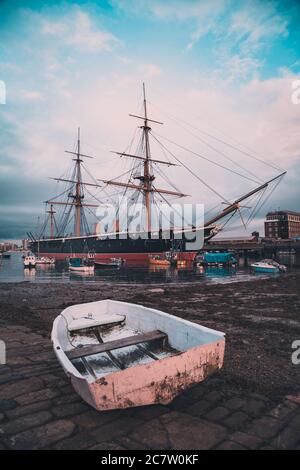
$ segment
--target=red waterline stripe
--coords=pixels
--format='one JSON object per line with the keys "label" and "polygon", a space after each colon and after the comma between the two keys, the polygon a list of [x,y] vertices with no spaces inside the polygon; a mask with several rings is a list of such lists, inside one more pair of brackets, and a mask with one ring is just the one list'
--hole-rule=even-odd
{"label": "red waterline stripe", "polygon": [[[112,258],[121,258],[127,261],[136,262],[148,262],[150,256],[160,256],[164,255],[164,252],[160,252],[156,253],[153,252],[149,253],[104,253],[99,254],[97,252],[94,259],[97,261],[104,261],[108,260]],[[70,257],[75,257],[82,258],[88,255],[85,253],[49,253],[40,251],[40,256],[52,257],[58,260],[64,260]],[[196,256],[197,252],[179,252],[176,259],[189,261],[193,261],[194,257]]]}

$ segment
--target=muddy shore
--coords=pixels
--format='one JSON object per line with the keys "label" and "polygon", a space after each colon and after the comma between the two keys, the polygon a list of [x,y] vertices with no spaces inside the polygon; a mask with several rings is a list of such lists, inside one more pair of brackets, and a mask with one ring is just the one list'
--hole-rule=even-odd
{"label": "muddy shore", "polygon": [[[183,284],[179,285],[149,285],[100,283],[88,284],[84,283],[50,284],[25,282],[0,284],[0,337],[7,343],[7,365],[0,366],[0,449],[194,449],[289,449],[300,448],[300,366],[291,364],[292,342],[300,338],[300,272],[273,278],[218,285]],[[53,353],[50,338],[53,319],[67,306],[77,303],[100,300],[106,298],[127,301],[157,308],[226,333],[225,365],[220,372],[188,390],[167,406],[157,405],[100,413],[86,405],[72,388]]]}
{"label": "muddy shore", "polygon": [[252,282],[241,282],[222,285],[201,285],[197,284],[171,285],[151,285],[99,283],[93,284],[70,283],[66,284],[47,284],[23,282],[19,283],[0,283],[0,325],[20,325],[28,327],[49,337],[53,320],[61,310],[72,304],[98,300],[108,298],[135,303],[157,308],[197,323],[226,332],[226,346],[225,365],[220,377],[225,387],[229,387],[266,394],[278,399],[287,394],[299,391],[300,385],[300,370],[291,363],[291,345],[293,341],[300,338],[300,272],[274,278],[253,280]]}

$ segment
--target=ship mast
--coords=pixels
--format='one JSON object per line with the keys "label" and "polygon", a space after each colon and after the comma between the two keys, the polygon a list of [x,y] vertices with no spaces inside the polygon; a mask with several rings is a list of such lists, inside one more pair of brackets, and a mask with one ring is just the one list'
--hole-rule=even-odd
{"label": "ship mast", "polygon": [[144,135],[145,145],[145,152],[144,171],[144,175],[143,180],[145,188],[144,190],[145,194],[145,198],[147,219],[147,232],[150,233],[151,231],[151,197],[152,181],[154,180],[154,176],[150,174],[150,154],[149,135],[149,131],[152,129],[148,126],[147,109],[145,89],[145,84],[143,83],[144,120],[144,125],[142,126]]}
{"label": "ship mast", "polygon": [[140,185],[130,183],[126,183],[108,180],[99,180],[109,185],[113,185],[131,189],[135,189],[140,191],[144,194],[146,213],[146,231],[150,234],[152,230],[151,215],[151,197],[153,193],[157,193],[181,197],[184,197],[188,195],[175,191],[171,191],[163,189],[154,188],[153,183],[155,176],[151,172],[151,163],[163,164],[170,166],[177,166],[176,164],[161,160],[153,159],[151,157],[149,138],[149,133],[151,129],[148,122],[152,122],[163,125],[163,123],[149,118],[147,112],[147,105],[145,89],[145,85],[143,82],[143,98],[144,116],[138,116],[133,114],[129,114],[130,116],[143,120],[143,125],[139,127],[142,129],[143,134],[142,138],[143,138],[145,152],[144,156],[140,156],[126,153],[116,152],[112,152],[122,156],[133,158],[143,161],[143,175],[134,177],[142,182]]}
{"label": "ship mast", "polygon": [[[49,203],[52,210],[48,212],[53,215],[55,213],[53,210],[53,205],[57,205],[74,206],[75,212],[74,232],[76,237],[80,237],[81,235],[82,217],[83,213],[82,212],[84,207],[98,207],[98,204],[83,203],[84,196],[84,192],[83,187],[85,185],[96,187],[102,187],[98,184],[95,184],[84,182],[82,180],[81,164],[83,163],[82,157],[87,158],[93,158],[92,156],[83,154],[81,152],[80,132],[80,128],[78,128],[77,145],[77,152],[67,151],[64,152],[74,155],[73,161],[75,162],[75,166],[74,179],[54,178],[50,178],[54,180],[71,183],[75,186],[75,191],[73,195],[70,191],[69,196],[73,201],[71,202],[66,202],[53,200],[45,201],[48,205]],[[52,224],[51,234],[52,232],[51,239],[53,236],[53,226]],[[51,215],[52,222],[53,220]]]}
{"label": "ship mast", "polygon": [[76,169],[76,180],[77,180],[75,188],[75,194],[73,198],[75,205],[75,236],[79,237],[80,235],[81,221],[81,210],[82,200],[84,196],[81,192],[81,164],[82,160],[80,158],[80,128],[78,128],[77,152],[76,159],[75,158]]}
{"label": "ship mast", "polygon": [[56,212],[53,208],[53,204],[50,204],[50,210],[47,211],[47,212],[50,216],[50,238],[53,238],[54,236],[54,226],[55,222],[54,215]]}
{"label": "ship mast", "polygon": [[239,210],[241,202],[247,199],[253,195],[261,191],[269,186],[269,184],[283,177],[287,172],[285,171],[271,179],[265,183],[256,188],[252,190],[235,201],[226,208],[221,212],[211,219],[206,222],[205,222],[204,226],[207,227],[213,224],[219,220],[230,214],[235,211]]}

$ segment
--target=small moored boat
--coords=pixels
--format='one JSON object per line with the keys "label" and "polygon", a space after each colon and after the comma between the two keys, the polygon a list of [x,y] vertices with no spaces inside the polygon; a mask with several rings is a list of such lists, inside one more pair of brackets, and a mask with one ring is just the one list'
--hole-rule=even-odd
{"label": "small moored boat", "polygon": [[69,261],[69,270],[72,272],[81,272],[92,273],[94,270],[94,263],[93,259],[87,258],[70,258]]}
{"label": "small moored boat", "polygon": [[256,262],[251,264],[251,268],[254,272],[261,273],[275,273],[286,272],[287,269],[285,265],[280,264],[277,262],[271,259],[266,259],[259,262]]}
{"label": "small moored boat", "polygon": [[96,261],[94,262],[95,268],[116,268],[120,267],[123,263],[123,259],[121,258],[111,258],[107,261]]}
{"label": "small moored boat", "polygon": [[223,252],[217,251],[215,252],[207,252],[200,254],[196,256],[195,261],[196,265],[200,265],[219,268],[222,267],[229,267],[237,265],[237,260],[233,253],[227,251]]}
{"label": "small moored boat", "polygon": [[36,264],[44,264],[53,265],[55,264],[55,260],[54,258],[44,257],[38,257],[40,256],[36,257]]}
{"label": "small moored boat", "polygon": [[68,307],[55,319],[51,335],[55,353],[64,370],[69,377],[76,392],[89,404],[99,410],[122,408],[158,403],[170,403],[174,397],[193,384],[203,381],[206,377],[220,369],[223,364],[225,341],[224,333],[210,329],[157,310],[133,304],[109,300],[95,302]]}
{"label": "small moored boat", "polygon": [[23,262],[24,268],[35,268],[36,264],[36,257],[33,255],[26,255]]}
{"label": "small moored boat", "polygon": [[160,257],[161,256],[151,256],[153,257],[149,257],[149,263],[150,265],[159,266],[167,266],[167,267],[171,265],[171,263],[168,259]]}

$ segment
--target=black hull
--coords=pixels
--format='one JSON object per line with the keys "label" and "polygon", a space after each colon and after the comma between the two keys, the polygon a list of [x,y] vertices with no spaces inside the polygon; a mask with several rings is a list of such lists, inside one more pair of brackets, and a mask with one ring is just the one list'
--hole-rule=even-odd
{"label": "black hull", "polygon": [[[115,238],[101,237],[99,235],[83,237],[44,239],[30,243],[30,249],[36,254],[52,256],[58,259],[64,259],[70,256],[83,256],[88,254],[94,254],[96,259],[103,260],[115,257],[120,257],[129,260],[145,260],[152,254],[159,254],[171,251],[176,251],[182,257],[186,259],[193,259],[195,253],[201,249],[195,242],[195,232],[189,232],[180,239],[155,238],[151,239],[133,238],[125,237],[120,235]],[[209,229],[205,229],[205,239],[209,238],[211,233]]]}

